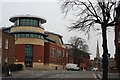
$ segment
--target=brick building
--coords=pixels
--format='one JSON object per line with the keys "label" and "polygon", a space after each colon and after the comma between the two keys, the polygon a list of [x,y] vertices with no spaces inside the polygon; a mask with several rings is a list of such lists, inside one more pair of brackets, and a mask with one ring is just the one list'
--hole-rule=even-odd
{"label": "brick building", "polygon": [[[87,54],[83,54],[85,55],[81,55],[80,58],[80,62],[79,67],[82,69],[88,69],[90,66],[90,56]],[[73,62],[77,63],[77,58],[79,58],[77,55],[75,61],[73,61],[72,46],[73,48],[73,46],[69,44],[65,44],[66,47],[68,52],[68,57],[67,62],[69,63],[73,63]]]}
{"label": "brick building", "polygon": [[83,71],[85,69],[86,70],[90,68],[90,56],[88,55],[84,55],[80,57],[80,67]]}
{"label": "brick building", "polygon": [[14,41],[15,39],[15,52],[14,56],[15,62],[13,63],[18,64],[23,64],[24,66],[24,68],[42,69],[55,69],[57,66],[57,69],[63,69],[66,63],[68,63],[70,58],[67,57],[69,57],[68,54],[69,50],[65,47],[62,40],[62,36],[58,34],[51,32],[45,31],[44,27],[41,25],[44,23],[46,23],[46,20],[42,18],[34,16],[28,14],[26,15],[18,15],[10,18],[9,20],[14,23],[14,25],[3,30],[6,32],[14,35],[15,36]]}
{"label": "brick building", "polygon": [[59,69],[64,69],[65,68],[65,64],[68,63],[67,58],[68,60],[68,55],[66,51],[67,51],[67,50],[63,44],[62,37],[61,35],[51,32],[46,31],[45,34],[48,36],[44,38],[46,39],[44,40],[46,40],[44,44],[44,57],[45,55],[44,59],[45,61],[44,62],[46,66],[47,64],[47,68],[49,64],[49,68],[52,69],[58,68]]}
{"label": "brick building", "polygon": [[1,38],[2,42],[1,49],[2,54],[1,52],[2,56],[2,65],[5,65],[6,62],[7,64],[8,65],[14,64],[14,52],[15,48],[14,41],[15,43],[14,36],[11,34],[7,33],[3,31],[2,32],[2,36],[1,34],[2,40]]}

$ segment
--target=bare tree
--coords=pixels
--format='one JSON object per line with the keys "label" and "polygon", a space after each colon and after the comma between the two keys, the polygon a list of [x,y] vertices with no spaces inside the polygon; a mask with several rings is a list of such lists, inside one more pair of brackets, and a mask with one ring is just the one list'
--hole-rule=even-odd
{"label": "bare tree", "polygon": [[79,37],[73,36],[75,37],[71,37],[69,41],[69,42],[72,46],[72,52],[73,60],[76,65],[77,63],[79,67],[80,64],[80,60],[81,56],[88,56],[91,54],[88,53],[89,47],[88,49],[88,45],[87,45],[85,40]]}
{"label": "bare tree", "polygon": [[100,29],[101,27],[102,32],[103,46],[102,44],[103,50],[103,63],[102,61],[103,65],[103,78],[104,80],[108,80],[108,56],[107,39],[107,27],[114,26],[116,25],[116,17],[115,19],[116,15],[115,10],[117,1],[115,0],[96,0],[96,2],[94,2],[94,3],[89,0],[88,0],[85,2],[78,0],[62,0],[61,3],[62,5],[61,6],[62,10],[66,15],[71,11],[75,12],[76,18],[76,19],[77,20],[73,21],[73,25],[69,27],[70,30],[74,30],[79,29],[77,30],[85,31],[87,33],[89,32],[91,27],[92,27],[95,29],[96,29],[95,27],[99,27],[94,25],[96,24],[94,23],[100,24]]}

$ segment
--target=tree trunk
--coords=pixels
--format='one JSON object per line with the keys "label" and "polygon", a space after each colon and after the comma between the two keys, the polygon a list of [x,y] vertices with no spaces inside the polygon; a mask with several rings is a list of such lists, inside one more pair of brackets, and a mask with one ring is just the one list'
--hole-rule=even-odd
{"label": "tree trunk", "polygon": [[103,56],[102,54],[103,58],[102,62],[103,74],[103,80],[108,80],[108,55],[107,42],[107,26],[104,24],[101,25],[102,29],[102,33],[103,43],[102,48],[103,46]]}

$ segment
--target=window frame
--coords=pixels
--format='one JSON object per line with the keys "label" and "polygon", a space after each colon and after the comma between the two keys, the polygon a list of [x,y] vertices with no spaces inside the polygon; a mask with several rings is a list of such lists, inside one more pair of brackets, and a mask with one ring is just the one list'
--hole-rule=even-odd
{"label": "window frame", "polygon": [[[39,20],[30,18],[20,18],[19,25],[20,26],[30,26],[39,27],[39,23],[40,25]],[[16,24],[16,23],[19,21],[16,20],[15,26]]]}

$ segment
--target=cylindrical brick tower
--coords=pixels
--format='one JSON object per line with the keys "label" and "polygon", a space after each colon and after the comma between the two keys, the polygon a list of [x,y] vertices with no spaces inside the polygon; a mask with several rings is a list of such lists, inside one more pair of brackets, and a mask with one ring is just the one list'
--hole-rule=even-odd
{"label": "cylindrical brick tower", "polygon": [[46,35],[44,33],[44,29],[41,24],[46,23],[46,20],[45,19],[34,16],[28,14],[26,15],[21,15],[15,16],[10,18],[9,20],[14,23],[14,27],[13,25],[10,31],[11,33],[15,35],[15,62],[16,64],[20,63],[18,64],[22,64],[27,68],[32,68],[41,67],[39,66],[43,65],[44,61],[44,38]]}

